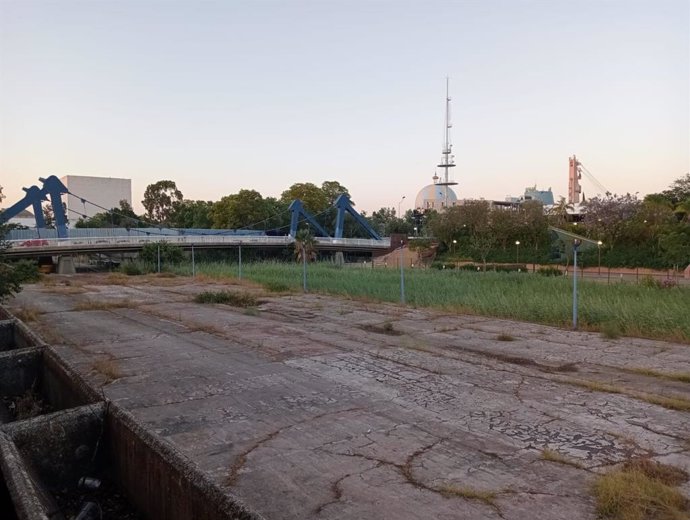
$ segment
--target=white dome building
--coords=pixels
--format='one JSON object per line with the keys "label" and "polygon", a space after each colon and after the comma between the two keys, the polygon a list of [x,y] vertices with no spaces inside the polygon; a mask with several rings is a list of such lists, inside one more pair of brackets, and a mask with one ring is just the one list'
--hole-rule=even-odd
{"label": "white dome building", "polygon": [[449,185],[441,184],[429,184],[420,190],[415,199],[415,208],[422,211],[431,210],[441,211],[448,207],[453,207],[457,205],[458,201],[457,195]]}

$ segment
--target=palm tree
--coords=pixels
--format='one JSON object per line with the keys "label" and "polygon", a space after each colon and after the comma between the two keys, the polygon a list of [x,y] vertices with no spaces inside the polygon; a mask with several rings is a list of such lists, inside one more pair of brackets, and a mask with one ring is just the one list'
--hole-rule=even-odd
{"label": "palm tree", "polygon": [[566,201],[565,197],[560,197],[558,201],[549,211],[549,215],[555,217],[557,224],[564,224],[567,222],[568,210],[572,210],[573,206]]}
{"label": "palm tree", "polygon": [[295,254],[297,262],[302,262],[306,258],[307,261],[312,261],[316,260],[316,248],[317,242],[315,237],[314,237],[309,229],[302,229],[296,233],[294,245],[295,249]]}

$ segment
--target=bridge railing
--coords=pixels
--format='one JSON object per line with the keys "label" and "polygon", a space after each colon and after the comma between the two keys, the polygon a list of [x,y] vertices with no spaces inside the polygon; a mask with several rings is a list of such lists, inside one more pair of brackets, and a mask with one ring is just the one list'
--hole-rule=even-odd
{"label": "bridge railing", "polygon": [[[116,248],[139,247],[150,243],[165,242],[187,247],[194,245],[251,246],[286,246],[294,242],[294,238],[290,236],[216,236],[183,235],[179,236],[140,236],[130,237],[118,236],[58,239],[60,238],[18,240],[8,241],[13,249],[22,251],[61,250],[67,252],[73,249],[86,248],[93,249],[114,247]],[[376,240],[372,239],[316,238],[318,245],[326,247],[340,246],[362,248],[385,248],[390,246],[390,239]]]}

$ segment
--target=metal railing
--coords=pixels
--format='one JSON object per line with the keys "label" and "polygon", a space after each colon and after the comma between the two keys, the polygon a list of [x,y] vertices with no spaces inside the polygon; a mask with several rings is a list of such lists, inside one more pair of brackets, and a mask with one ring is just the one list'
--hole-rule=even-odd
{"label": "metal railing", "polygon": [[[249,235],[229,236],[219,236],[180,235],[176,236],[131,236],[84,237],[61,239],[57,238],[43,239],[13,240],[9,242],[12,250],[19,252],[64,251],[88,249],[128,249],[142,247],[147,244],[152,243],[165,242],[179,245],[183,247],[200,246],[286,246],[293,243],[295,239],[290,236],[253,236]],[[334,247],[372,249],[384,249],[390,247],[390,239],[377,240],[369,239],[327,238],[315,238],[319,247]]]}

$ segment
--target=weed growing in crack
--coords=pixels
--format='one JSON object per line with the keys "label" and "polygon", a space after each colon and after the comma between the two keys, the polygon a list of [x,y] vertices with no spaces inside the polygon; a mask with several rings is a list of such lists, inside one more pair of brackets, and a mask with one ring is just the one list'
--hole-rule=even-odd
{"label": "weed growing in crack", "polygon": [[496,491],[480,490],[467,486],[458,486],[450,484],[444,484],[437,489],[443,495],[449,497],[459,497],[471,500],[477,500],[496,508],[495,500],[499,494]]}
{"label": "weed growing in crack", "polygon": [[496,338],[498,341],[507,342],[515,341],[515,339],[512,335],[505,333],[499,333]]}
{"label": "weed growing in crack", "polygon": [[209,304],[224,304],[243,308],[256,307],[259,302],[255,296],[248,292],[214,291],[205,291],[195,296],[194,300],[196,303]]}
{"label": "weed growing in crack", "polygon": [[541,452],[540,459],[546,461],[553,462],[574,467],[580,469],[584,467],[579,461],[573,460],[554,450],[546,448]]}
{"label": "weed growing in crack", "polygon": [[677,520],[688,517],[690,502],[675,486],[688,480],[688,474],[679,468],[654,462],[648,459],[637,459],[626,462],[623,467],[598,477],[593,486],[593,491],[597,501],[597,510],[599,517],[611,520]]}

